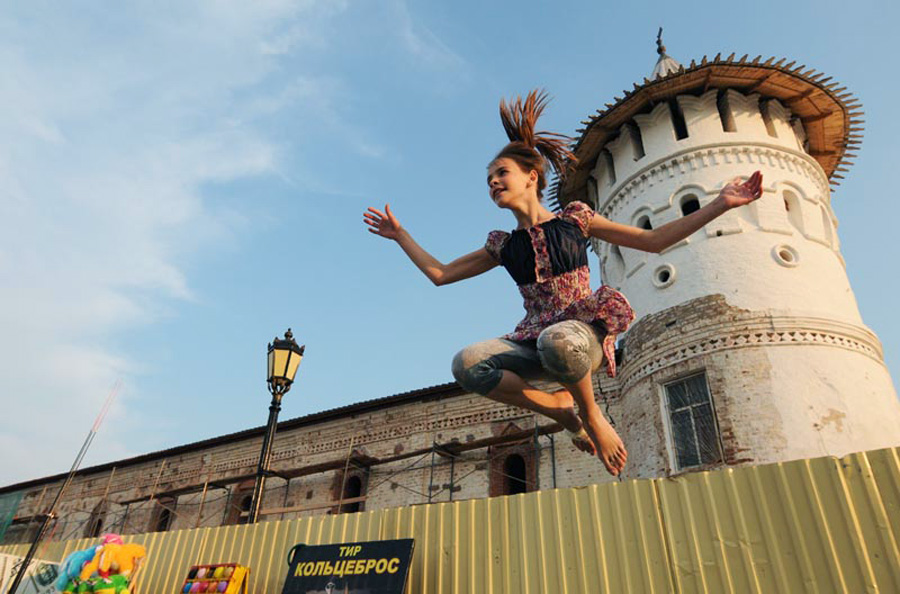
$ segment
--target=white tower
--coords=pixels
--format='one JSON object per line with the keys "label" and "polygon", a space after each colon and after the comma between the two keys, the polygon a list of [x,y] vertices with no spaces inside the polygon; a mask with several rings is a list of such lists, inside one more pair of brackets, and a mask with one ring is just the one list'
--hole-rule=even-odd
{"label": "white tower", "polygon": [[639,316],[626,336],[616,389],[617,426],[629,449],[630,476],[657,476],[721,464],[756,464],[900,445],[900,407],[875,334],[863,325],[841,258],[830,192],[860,136],[858,103],[820,73],[780,61],[715,56],[685,68],[667,56],[659,40],[660,57],[652,76],[588,120],[577,143],[578,168],[557,189],[558,203],[584,199],[610,220],[654,229],[712,201],[727,180],[762,170],[765,194],[756,203],[728,213],[659,255],[597,243],[604,282],[623,291]]}

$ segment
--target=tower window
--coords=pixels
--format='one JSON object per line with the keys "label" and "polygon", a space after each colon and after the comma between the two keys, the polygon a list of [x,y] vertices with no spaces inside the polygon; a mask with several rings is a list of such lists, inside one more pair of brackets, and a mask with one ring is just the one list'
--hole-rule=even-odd
{"label": "tower window", "polygon": [[700,205],[699,200],[696,196],[692,195],[688,195],[683,198],[680,203],[680,208],[683,216],[686,216],[700,209]]}
{"label": "tower window", "polygon": [[716,463],[723,460],[715,414],[708,387],[705,373],[700,373],[665,385],[666,402],[676,458],[676,465],[679,470]]}
{"label": "tower window", "polygon": [[592,175],[587,178],[588,197],[593,208],[597,209],[599,205],[599,191],[597,181],[595,177]]}
{"label": "tower window", "polygon": [[650,219],[648,215],[643,215],[636,221],[636,226],[642,229],[649,230],[653,229]]}
{"label": "tower window", "polygon": [[783,194],[783,200],[788,219],[793,226],[802,233],[804,229],[803,220],[803,215],[801,203],[799,197],[793,192],[786,190]]}
{"label": "tower window", "polygon": [[688,131],[683,112],[675,97],[667,101],[675,133],[676,139],[681,140],[688,137]]}
{"label": "tower window", "polygon": [[645,156],[645,152],[640,129],[634,122],[630,122],[626,124],[626,126],[631,138],[634,154],[634,160],[636,161]]}
{"label": "tower window", "polygon": [[759,104],[759,109],[763,119],[768,135],[772,137],[777,137],[777,131],[774,125],[770,110],[771,100],[760,99]]}
{"label": "tower window", "polygon": [[735,121],[726,90],[723,89],[718,91],[717,98],[717,107],[724,132],[737,132]]}
{"label": "tower window", "polygon": [[609,151],[604,148],[600,153],[600,157],[605,164],[608,172],[608,178],[610,186],[616,183],[616,175],[614,163],[614,159]]}

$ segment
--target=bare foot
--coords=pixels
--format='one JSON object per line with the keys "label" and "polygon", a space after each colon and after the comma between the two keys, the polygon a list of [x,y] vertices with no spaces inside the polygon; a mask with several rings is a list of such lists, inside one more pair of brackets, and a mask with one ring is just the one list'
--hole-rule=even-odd
{"label": "bare foot", "polygon": [[621,438],[603,415],[598,413],[591,418],[584,420],[585,427],[598,449],[597,455],[612,476],[618,476],[624,468],[627,460],[627,452]]}
{"label": "bare foot", "polygon": [[585,432],[583,423],[576,411],[573,397],[568,390],[563,389],[552,393],[557,399],[564,411],[564,415],[560,422],[568,433],[573,444],[578,450],[588,453],[592,455],[596,455],[596,448],[589,435]]}

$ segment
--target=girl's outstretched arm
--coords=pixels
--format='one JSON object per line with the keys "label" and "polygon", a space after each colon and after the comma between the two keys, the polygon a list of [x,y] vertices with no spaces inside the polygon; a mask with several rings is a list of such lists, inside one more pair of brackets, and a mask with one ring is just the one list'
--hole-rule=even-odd
{"label": "girl's outstretched arm", "polygon": [[730,209],[753,202],[762,195],[762,174],[758,171],[753,173],[747,181],[741,183],[741,178],[735,178],[722,189],[717,198],[705,206],[690,214],[652,230],[648,230],[613,222],[596,213],[589,224],[589,235],[614,244],[644,251],[658,253],[692,234],[714,219]]}
{"label": "girl's outstretched arm", "polygon": [[391,211],[389,205],[385,205],[384,213],[370,206],[364,214],[364,221],[368,226],[371,233],[396,241],[411,260],[437,287],[481,274],[497,266],[497,262],[492,258],[485,247],[465,255],[447,264],[443,264],[422,248],[400,224]]}

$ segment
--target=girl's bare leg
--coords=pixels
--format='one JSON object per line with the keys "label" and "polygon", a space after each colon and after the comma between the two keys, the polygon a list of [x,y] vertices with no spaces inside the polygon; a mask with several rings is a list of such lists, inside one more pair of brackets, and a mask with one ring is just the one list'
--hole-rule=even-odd
{"label": "girl's bare leg", "polygon": [[627,460],[627,452],[621,439],[615,430],[601,412],[595,401],[591,375],[588,374],[573,384],[563,384],[578,405],[578,413],[585,428],[597,448],[597,455],[612,475],[617,476],[622,472]]}
{"label": "girl's bare leg", "polygon": [[[517,374],[508,370],[503,370],[501,380],[493,390],[486,396],[496,401],[526,409],[543,415],[557,422],[570,432],[577,433],[583,426],[582,420],[576,412],[573,397],[568,390],[562,390],[551,394],[535,388],[527,383]],[[580,449],[593,454],[597,453],[592,443],[581,440],[573,439],[573,443]]]}

